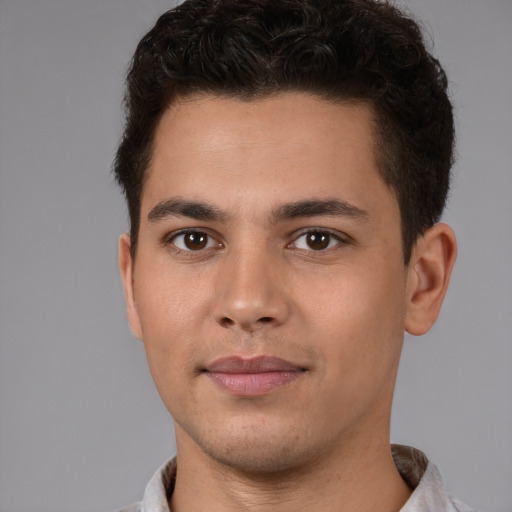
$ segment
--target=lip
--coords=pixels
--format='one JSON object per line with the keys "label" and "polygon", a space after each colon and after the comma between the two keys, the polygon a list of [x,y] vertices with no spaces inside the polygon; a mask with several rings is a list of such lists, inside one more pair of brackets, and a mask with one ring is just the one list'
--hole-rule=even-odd
{"label": "lip", "polygon": [[298,365],[277,357],[261,356],[246,359],[238,356],[220,358],[206,366],[204,372],[214,383],[224,390],[241,397],[254,397],[263,395],[292,382],[304,374],[306,370]]}

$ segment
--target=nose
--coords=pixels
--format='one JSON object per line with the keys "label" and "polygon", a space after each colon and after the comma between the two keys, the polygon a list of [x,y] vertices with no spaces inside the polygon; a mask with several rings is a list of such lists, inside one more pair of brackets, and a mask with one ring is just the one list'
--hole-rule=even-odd
{"label": "nose", "polygon": [[276,260],[268,251],[241,250],[234,253],[223,262],[222,269],[218,276],[216,296],[214,308],[214,316],[217,323],[224,328],[239,329],[249,332],[276,327],[286,322],[290,313],[290,304],[286,294],[286,280],[285,273]]}

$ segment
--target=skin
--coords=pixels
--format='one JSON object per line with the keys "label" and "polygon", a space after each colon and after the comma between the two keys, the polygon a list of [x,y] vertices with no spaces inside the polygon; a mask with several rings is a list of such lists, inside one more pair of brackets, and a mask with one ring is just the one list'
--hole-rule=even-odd
{"label": "skin", "polygon": [[[175,423],[179,472],[171,504],[173,512],[247,510],[398,511],[411,494],[392,463],[389,442],[389,422],[393,391],[405,329],[414,335],[426,332],[437,318],[455,260],[456,246],[452,229],[440,223],[418,240],[408,267],[403,263],[399,208],[395,195],[379,177],[374,150],[374,119],[371,107],[365,104],[332,103],[307,94],[287,93],[254,101],[200,95],[180,100],[164,114],[156,132],[151,164],[142,195],[141,221],[136,258],[132,259],[129,235],[120,238],[120,260],[131,330],[143,341],[154,382]],[[297,379],[257,396],[240,396],[219,386],[205,371],[213,361],[234,355],[245,359],[263,355],[282,358],[302,369]],[[336,201],[345,206],[334,213],[302,210],[293,217],[289,205],[307,201]],[[208,216],[201,210],[183,207],[183,203],[200,202],[216,214]],[[186,228],[207,245],[187,245]],[[326,246],[314,242],[321,236]]]}

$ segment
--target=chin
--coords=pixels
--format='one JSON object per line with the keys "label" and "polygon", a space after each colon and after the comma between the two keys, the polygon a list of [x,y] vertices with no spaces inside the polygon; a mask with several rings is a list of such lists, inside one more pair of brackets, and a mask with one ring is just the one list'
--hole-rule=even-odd
{"label": "chin", "polygon": [[221,436],[212,436],[210,431],[208,438],[198,439],[197,443],[202,451],[211,459],[235,471],[255,475],[266,475],[296,471],[300,468],[310,464],[319,454],[322,447],[306,446],[303,440],[309,437],[305,432],[301,434],[291,429],[281,432],[266,432],[259,429],[248,428],[241,432],[224,431]]}
{"label": "chin", "polygon": [[296,449],[291,449],[281,446],[277,449],[273,446],[267,444],[263,447],[261,442],[250,446],[225,447],[221,450],[205,450],[208,456],[217,462],[234,470],[240,473],[245,473],[255,475],[267,475],[295,471],[300,467],[305,465],[303,454],[299,454]]}

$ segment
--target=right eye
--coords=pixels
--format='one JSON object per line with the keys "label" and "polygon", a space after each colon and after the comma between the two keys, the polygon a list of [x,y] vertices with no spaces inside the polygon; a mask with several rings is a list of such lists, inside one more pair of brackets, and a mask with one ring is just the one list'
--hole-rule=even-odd
{"label": "right eye", "polygon": [[195,251],[199,251],[221,246],[220,244],[213,239],[210,235],[202,231],[196,230],[186,230],[175,235],[168,241],[179,250],[188,252]]}

